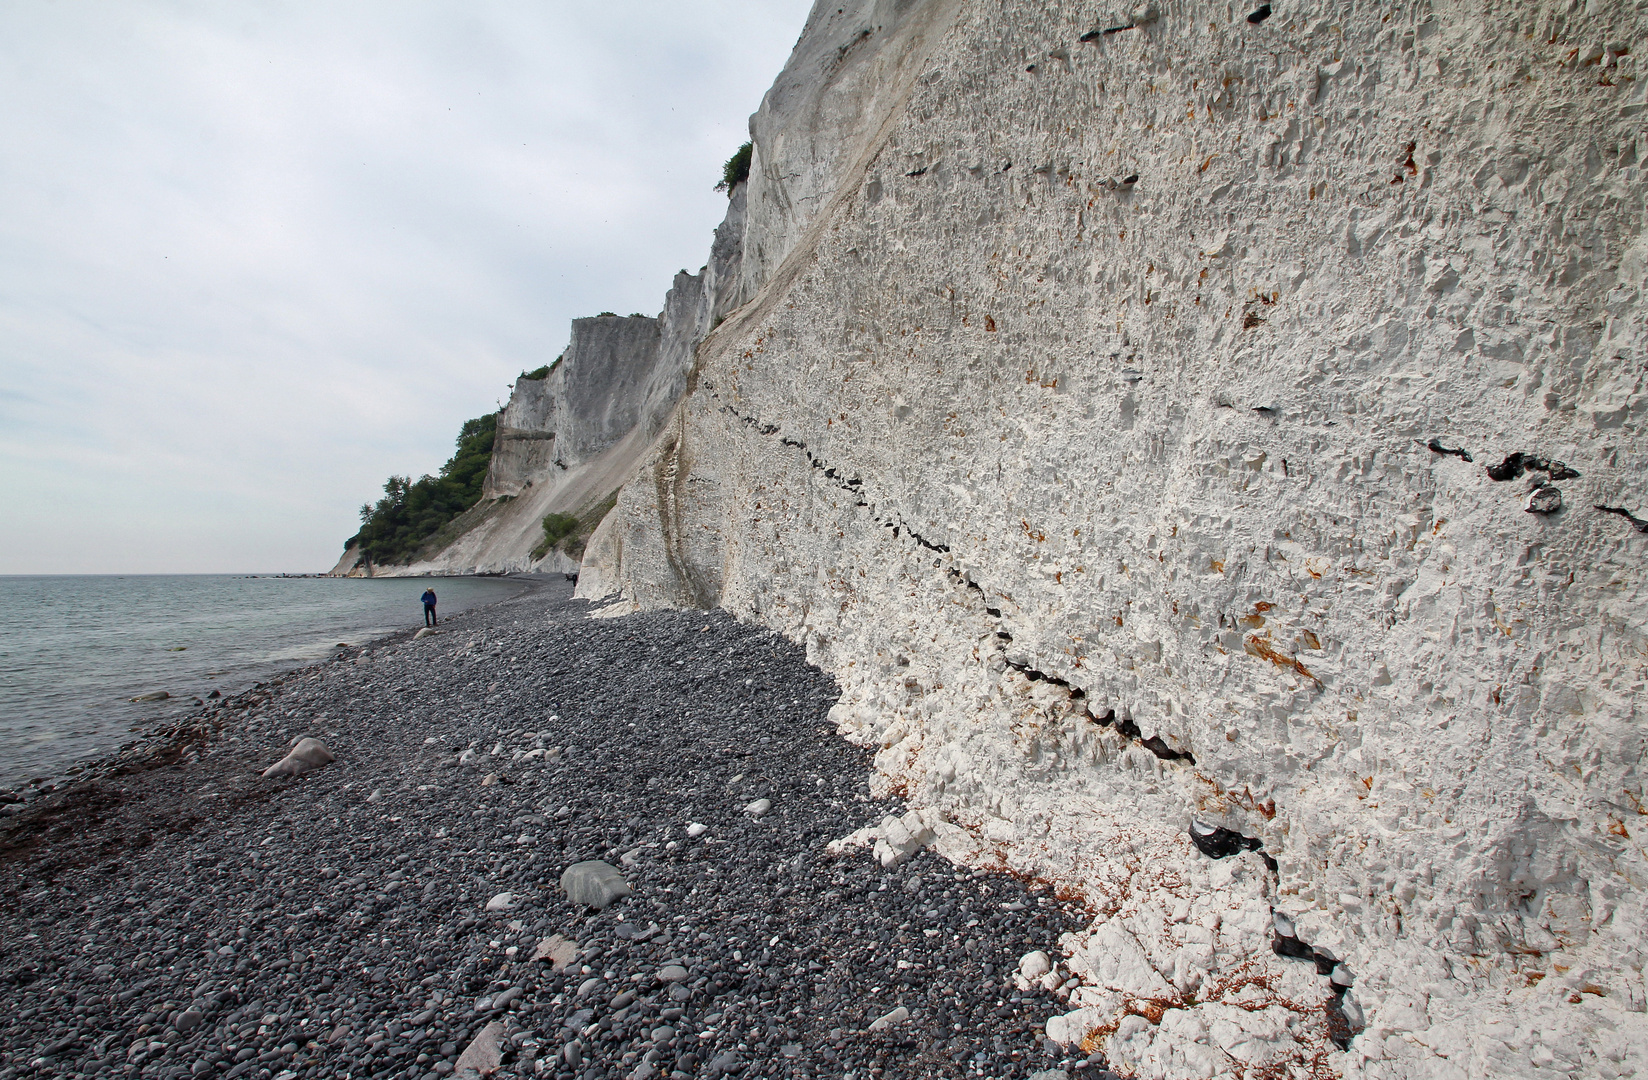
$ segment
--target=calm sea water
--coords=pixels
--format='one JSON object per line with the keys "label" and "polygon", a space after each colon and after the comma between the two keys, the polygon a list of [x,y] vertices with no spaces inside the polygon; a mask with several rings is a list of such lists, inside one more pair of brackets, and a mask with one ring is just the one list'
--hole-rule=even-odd
{"label": "calm sea water", "polygon": [[[507,598],[530,586],[521,580],[489,578],[393,579],[305,579],[249,576],[32,576],[0,577],[0,787],[9,787],[35,776],[58,774],[75,760],[108,753],[130,738],[131,727],[190,709],[192,699],[220,688],[226,695],[276,673],[327,657],[340,641],[357,645],[379,634],[424,623],[419,598],[426,587],[436,588],[442,619],[467,608]],[[170,702],[135,704],[129,699],[158,690],[173,695]]]}

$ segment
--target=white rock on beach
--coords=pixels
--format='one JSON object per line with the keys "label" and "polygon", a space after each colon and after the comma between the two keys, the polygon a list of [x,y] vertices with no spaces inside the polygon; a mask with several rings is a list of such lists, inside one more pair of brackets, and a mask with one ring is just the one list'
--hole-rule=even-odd
{"label": "white rock on beach", "polygon": [[888,1029],[909,1019],[910,1014],[908,1009],[904,1006],[898,1006],[887,1013],[877,1018],[868,1025],[867,1030],[871,1032],[878,1032]]}
{"label": "white rock on beach", "polygon": [[489,912],[499,912],[512,909],[515,905],[515,896],[509,892],[501,892],[491,897],[485,906],[485,910]]}
{"label": "white rock on beach", "polygon": [[501,1046],[507,1030],[506,1025],[500,1021],[494,1021],[487,1024],[472,1040],[459,1057],[454,1067],[454,1076],[461,1078],[467,1075],[486,1076],[497,1070],[501,1062]]}
{"label": "white rock on beach", "polygon": [[296,741],[286,756],[263,771],[262,776],[267,777],[285,775],[296,776],[321,768],[335,760],[333,754],[320,740],[310,737],[302,737]]}
{"label": "white rock on beach", "polygon": [[1019,973],[1025,980],[1038,980],[1053,970],[1051,960],[1046,952],[1038,950],[1029,953],[1022,957],[1018,967]]}
{"label": "white rock on beach", "polygon": [[[944,850],[941,842],[947,835],[954,839],[963,831],[945,821],[933,810],[912,810],[899,817],[888,816],[877,826],[860,828],[847,836],[830,842],[826,850],[833,855],[840,855],[853,848],[871,847],[876,858],[885,867],[891,868],[902,863],[927,846],[937,844]],[[944,851],[948,855],[960,856],[960,852]]]}
{"label": "white rock on beach", "polygon": [[536,961],[549,961],[554,972],[558,974],[564,972],[573,962],[577,955],[577,943],[557,934],[541,940],[536,947],[532,959]]}

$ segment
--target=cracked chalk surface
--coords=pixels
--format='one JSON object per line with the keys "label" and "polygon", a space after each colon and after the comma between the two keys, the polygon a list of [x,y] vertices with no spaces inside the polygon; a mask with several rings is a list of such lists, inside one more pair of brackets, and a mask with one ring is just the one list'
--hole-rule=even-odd
{"label": "cracked chalk surface", "polygon": [[[860,39],[857,8],[814,20],[757,124],[742,274],[752,289],[699,349],[690,390],[588,547],[580,589],[618,611],[717,604],[797,640],[843,687],[832,718],[875,754],[881,792],[901,795],[952,857],[1048,880],[1106,914],[1093,929],[1134,961],[1083,973],[1092,1000],[1050,1033],[1092,1041],[1149,1078],[1296,1071],[1368,1077],[1634,1075],[1646,1069],[1648,884],[1641,706],[1648,669],[1648,449],[1642,438],[1648,251],[1639,206],[1642,14],[1625,6],[1524,6],[1517,29],[1458,8],[1163,7],[1152,22],[1060,4],[902,6]],[[1272,950],[1273,911],[1355,976],[1337,1010],[1329,976]],[[1186,834],[1193,821],[1259,840],[1263,849],[1209,860]],[[837,48],[844,62],[829,80],[813,62]]]}

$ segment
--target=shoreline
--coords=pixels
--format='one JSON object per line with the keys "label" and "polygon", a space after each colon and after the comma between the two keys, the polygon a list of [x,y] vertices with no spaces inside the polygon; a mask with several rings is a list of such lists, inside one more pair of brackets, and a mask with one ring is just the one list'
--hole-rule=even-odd
{"label": "shoreline", "polygon": [[[163,756],[185,742],[207,737],[214,729],[208,722],[233,700],[277,684],[304,671],[352,657],[362,651],[403,636],[411,637],[420,626],[381,632],[356,644],[341,646],[326,658],[307,661],[274,662],[272,671],[252,671],[243,676],[251,683],[236,689],[214,686],[212,694],[168,696],[172,715],[154,715],[134,721],[127,730],[135,736],[107,752],[80,757],[55,770],[39,770],[42,774],[8,785],[0,784],[0,825],[44,796],[76,784],[140,767],[143,761]],[[446,619],[458,619],[469,613],[514,600],[549,584],[560,575],[519,574],[511,575],[463,575],[470,577],[501,577],[520,581],[524,588],[510,595],[467,607]],[[315,578],[327,575],[251,574],[243,575],[197,575],[202,577],[273,578]],[[126,577],[132,575],[80,575]]]}
{"label": "shoreline", "polygon": [[[223,723],[147,767],[83,782],[0,829],[0,1080],[26,1075],[176,1077],[449,1076],[466,1047],[488,1029],[503,1039],[498,1076],[558,1078],[747,1075],[779,1077],[1027,1076],[1056,1062],[1040,1025],[1062,1007],[1054,990],[1017,991],[1008,980],[1024,953],[1056,952],[1058,936],[1086,919],[1046,891],[1005,875],[957,868],[928,849],[885,869],[866,850],[830,851],[829,843],[905,809],[869,796],[870,751],[849,745],[825,718],[837,689],[782,638],[715,612],[665,612],[594,621],[555,583],[476,611],[455,634],[389,634],[346,661],[317,664],[225,703]],[[564,869],[587,858],[610,862],[634,890],[601,913],[571,906],[559,888]],[[256,774],[303,734],[324,738],[338,761],[298,779],[264,780]],[[553,960],[530,959],[559,936]]]}

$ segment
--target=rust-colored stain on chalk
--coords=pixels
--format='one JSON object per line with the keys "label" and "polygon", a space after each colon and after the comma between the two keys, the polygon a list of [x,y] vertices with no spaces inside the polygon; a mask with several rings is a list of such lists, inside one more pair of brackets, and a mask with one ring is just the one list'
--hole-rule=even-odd
{"label": "rust-colored stain on chalk", "polygon": [[1320,685],[1321,681],[1296,659],[1279,652],[1273,648],[1265,641],[1254,635],[1250,635],[1245,639],[1244,648],[1247,653],[1267,660],[1279,667],[1292,670]]}

